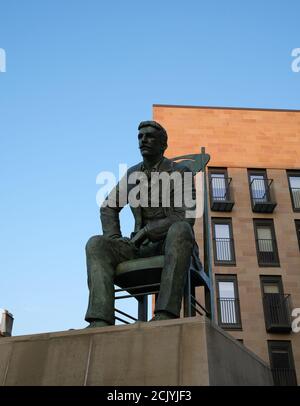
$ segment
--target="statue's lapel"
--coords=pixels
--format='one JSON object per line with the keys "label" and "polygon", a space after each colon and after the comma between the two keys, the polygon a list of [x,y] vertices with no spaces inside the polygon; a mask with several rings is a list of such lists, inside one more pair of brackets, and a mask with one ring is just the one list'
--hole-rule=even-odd
{"label": "statue's lapel", "polygon": [[[139,231],[142,227],[142,210],[140,206],[136,207],[131,207],[131,209],[135,219],[135,232]],[[160,164],[159,167],[159,172],[172,172],[173,170],[173,163],[170,159],[164,158]],[[142,162],[136,170],[141,170],[142,166]]]}
{"label": "statue's lapel", "polygon": [[159,172],[172,172],[173,170],[173,161],[169,160],[169,159],[164,157],[164,158],[159,166]]}

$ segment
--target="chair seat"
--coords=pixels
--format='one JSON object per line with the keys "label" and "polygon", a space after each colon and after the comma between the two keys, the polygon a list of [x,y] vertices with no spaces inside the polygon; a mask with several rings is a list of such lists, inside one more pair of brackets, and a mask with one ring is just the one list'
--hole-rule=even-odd
{"label": "chair seat", "polygon": [[[159,256],[154,256],[145,258],[141,258],[125,261],[121,263],[117,266],[115,279],[114,283],[124,289],[136,286],[142,286],[152,284],[160,283],[162,269],[164,265],[164,254]],[[145,293],[149,292],[149,287],[145,286],[144,288],[132,289],[134,290],[126,289],[130,294],[139,293]],[[154,286],[153,290],[157,290]]]}

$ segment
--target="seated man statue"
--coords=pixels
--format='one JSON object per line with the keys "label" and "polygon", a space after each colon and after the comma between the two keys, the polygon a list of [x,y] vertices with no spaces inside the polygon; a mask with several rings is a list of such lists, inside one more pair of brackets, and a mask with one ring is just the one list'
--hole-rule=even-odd
{"label": "seated man statue", "polygon": [[[154,207],[148,204],[131,207],[130,200],[120,203],[119,195],[122,181],[121,180],[114,190],[116,198],[112,198],[112,191],[107,197],[100,209],[103,234],[91,237],[87,243],[86,248],[89,295],[89,302],[85,320],[90,323],[88,327],[100,327],[114,324],[114,278],[117,265],[125,260],[161,255],[165,256],[164,266],[162,271],[160,287],[155,307],[153,320],[165,320],[179,317],[186,274],[190,266],[191,258],[198,256],[198,250],[193,231],[194,219],[186,215],[188,209],[182,198],[182,205],[178,207],[171,197],[169,207],[163,207],[160,193],[159,204]],[[149,179],[153,172],[159,173],[166,172],[170,174],[177,172],[182,175],[190,171],[184,163],[176,163],[164,157],[164,152],[167,147],[167,132],[160,124],[154,121],[145,121],[140,123],[138,137],[139,147],[143,161],[128,170],[126,176],[127,198],[130,191],[135,185],[127,182],[129,175],[138,172],[143,174]],[[131,235],[131,239],[121,236],[119,212],[128,202],[135,218],[135,230]],[[170,187],[171,195],[177,193]],[[152,183],[148,182],[149,194]],[[194,194],[194,184],[192,190]]]}

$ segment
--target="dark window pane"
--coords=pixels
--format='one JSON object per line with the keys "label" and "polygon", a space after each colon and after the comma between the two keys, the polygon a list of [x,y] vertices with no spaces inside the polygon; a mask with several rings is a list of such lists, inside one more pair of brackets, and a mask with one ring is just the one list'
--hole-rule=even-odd
{"label": "dark window pane", "polygon": [[289,356],[288,352],[283,350],[274,350],[273,352],[272,350],[273,364],[273,368],[288,368],[290,367]]}

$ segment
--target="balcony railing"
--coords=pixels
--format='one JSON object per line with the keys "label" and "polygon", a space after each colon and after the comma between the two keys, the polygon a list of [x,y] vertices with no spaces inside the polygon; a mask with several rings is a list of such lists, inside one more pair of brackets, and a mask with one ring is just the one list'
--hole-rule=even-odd
{"label": "balcony railing", "polygon": [[210,178],[210,193],[211,211],[223,211],[227,212],[231,211],[234,205],[234,202],[232,188],[230,187],[232,180],[232,178],[220,176],[220,177],[214,176]]}
{"label": "balcony railing", "polygon": [[271,293],[266,293],[263,298],[266,327],[266,331],[273,333],[287,333],[291,331],[291,299],[289,294]]}
{"label": "balcony railing", "polygon": [[263,266],[278,265],[279,263],[279,259],[275,239],[257,239],[257,247],[258,261],[259,265]]}
{"label": "balcony railing", "polygon": [[239,300],[236,298],[218,298],[217,301],[218,307],[218,311],[219,325],[224,328],[241,328],[241,322],[240,313]]}
{"label": "balcony railing", "polygon": [[293,199],[293,203],[294,209],[300,210],[300,188],[291,188],[292,197]]}
{"label": "balcony railing", "polygon": [[291,368],[273,368],[272,371],[274,383],[275,386],[297,386],[297,379],[295,369]]}
{"label": "balcony railing", "polygon": [[254,212],[272,213],[274,210],[277,204],[276,202],[272,185],[273,183],[273,179],[259,179],[254,178],[250,184],[251,200],[253,213]]}
{"label": "balcony railing", "polygon": [[215,262],[226,263],[231,263],[235,262],[234,252],[233,247],[233,239],[231,238],[214,238],[215,260]]}

